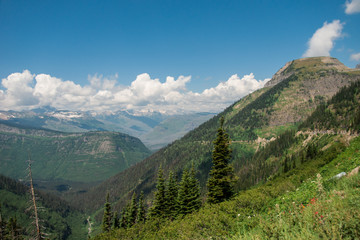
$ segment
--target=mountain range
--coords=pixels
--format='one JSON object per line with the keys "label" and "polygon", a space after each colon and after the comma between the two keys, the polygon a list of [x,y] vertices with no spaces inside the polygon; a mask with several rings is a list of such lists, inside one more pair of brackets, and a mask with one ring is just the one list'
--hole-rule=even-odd
{"label": "mountain range", "polygon": [[82,202],[82,207],[92,211],[98,209],[102,206],[106,193],[110,191],[110,198],[119,209],[129,200],[133,192],[139,193],[143,190],[151,199],[156,180],[156,173],[161,165],[166,173],[173,170],[178,177],[183,170],[194,164],[198,170],[198,176],[204,193],[205,185],[211,165],[212,142],[215,137],[220,118],[225,117],[224,127],[231,137],[232,157],[232,163],[238,178],[237,189],[245,189],[263,180],[260,176],[254,177],[261,168],[255,168],[252,159],[256,151],[270,143],[288,130],[296,130],[298,125],[309,117],[317,106],[327,101],[343,87],[360,80],[360,70],[348,68],[336,59],[329,57],[317,57],[294,60],[288,63],[275,74],[265,87],[252,93],[230,106],[221,113],[201,125],[167,147],[160,150],[144,160],[105,181],[88,192],[76,196],[74,202]]}
{"label": "mountain range", "polygon": [[0,111],[0,122],[15,124],[22,126],[48,129],[63,132],[77,132],[100,131],[114,131],[123,133],[140,138],[145,145],[150,149],[154,151],[164,146],[181,137],[187,132],[193,129],[216,114],[212,113],[195,113],[179,115],[170,115],[158,112],[140,112],[118,111],[114,112],[108,111],[104,112],[86,111],[75,111],[57,110],[51,107],[42,108],[19,112],[13,111]]}
{"label": "mountain range", "polygon": [[[19,170],[11,170],[11,161],[20,151],[23,159],[28,157],[27,149],[34,149],[30,157],[36,159],[46,156],[37,170],[37,177],[45,176],[49,179],[56,179],[52,173],[42,174],[41,169],[48,164],[53,165],[59,163],[59,159],[49,160],[51,153],[57,151],[68,158],[62,166],[52,167],[59,178],[75,182],[86,164],[93,164],[92,174],[84,172],[83,178],[88,174],[91,187],[83,191],[71,191],[65,181],[56,187],[64,188],[62,196],[75,208],[85,212],[99,223],[106,194],[108,195],[114,211],[118,211],[128,204],[133,193],[144,192],[146,205],[150,206],[154,195],[157,173],[161,165],[166,177],[172,170],[179,179],[184,170],[195,166],[203,197],[206,192],[206,184],[209,172],[212,166],[211,154],[220,119],[224,117],[224,128],[231,138],[232,162],[237,180],[235,188],[238,193],[233,200],[214,206],[207,205],[198,212],[186,218],[173,221],[166,224],[140,225],[128,231],[113,232],[109,235],[101,235],[96,239],[137,238],[141,239],[178,238],[180,230],[184,239],[195,239],[233,237],[243,234],[243,229],[262,231],[274,231],[278,229],[261,221],[272,214],[279,216],[279,209],[271,209],[276,205],[285,204],[285,201],[296,203],[311,203],[310,199],[319,194],[312,184],[315,175],[320,172],[326,182],[326,189],[339,188],[331,179],[340,171],[348,172],[360,163],[358,151],[360,126],[360,98],[359,94],[360,69],[349,69],[336,59],[329,57],[313,57],[294,60],[285,64],[264,87],[239,100],[217,115],[199,114],[199,119],[204,122],[197,127],[193,124],[188,125],[182,123],[194,121],[192,117],[159,119],[155,117],[139,120],[138,116],[133,118],[154,129],[160,129],[155,133],[146,132],[154,139],[166,137],[168,128],[175,132],[191,130],[182,137],[171,143],[152,154],[142,144],[138,139],[123,134],[112,132],[87,132],[95,126],[115,124],[121,117],[116,117],[112,120],[107,115],[91,116],[84,126],[85,116],[77,117],[79,113],[53,110],[51,117],[42,122],[38,119],[48,118],[43,114],[34,112],[35,120],[31,124],[31,117],[16,117],[16,111],[12,117],[6,117],[10,112],[2,112],[3,121],[1,125],[2,147],[0,157],[1,171],[16,178],[20,178]],[[124,138],[129,144],[127,148],[132,153],[136,142],[137,153],[146,158],[127,162],[126,168],[113,169],[112,174],[106,174],[99,161],[108,162],[108,172],[114,165],[109,149],[115,146],[115,152],[121,152]],[[42,129],[53,120],[64,127],[58,116],[71,116],[71,126],[84,133],[66,133]],[[84,153],[93,154],[100,158],[85,156]],[[122,159],[117,154],[113,159]],[[140,132],[136,127],[128,128]],[[97,179],[98,185],[90,181]],[[259,230],[256,226],[263,226],[267,226]],[[160,146],[157,142],[153,141],[154,146]],[[103,146],[104,142],[110,142],[107,146]],[[358,185],[353,185],[353,189],[358,189]],[[36,123],[39,129],[33,129]]]}

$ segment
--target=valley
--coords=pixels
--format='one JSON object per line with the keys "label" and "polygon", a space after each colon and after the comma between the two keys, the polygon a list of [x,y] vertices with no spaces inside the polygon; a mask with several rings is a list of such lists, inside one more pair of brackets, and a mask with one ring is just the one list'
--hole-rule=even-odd
{"label": "valley", "polygon": [[[91,236],[95,239],[213,239],[292,238],[301,235],[339,238],[357,235],[358,224],[349,219],[356,218],[360,201],[358,195],[359,175],[334,181],[334,176],[341,172],[349,173],[360,165],[359,151],[360,113],[360,70],[348,68],[336,59],[329,57],[316,57],[293,60],[284,65],[264,87],[242,98],[217,115],[201,114],[195,116],[176,116],[160,120],[147,118],[140,120],[150,128],[142,137],[146,145],[159,150],[153,153],[137,138],[126,134],[98,130],[110,130],[111,122],[113,127],[121,125],[120,118],[99,117],[85,125],[71,123],[79,132],[62,132],[46,129],[45,121],[35,128],[29,117],[13,117],[10,122],[4,118],[0,126],[0,174],[16,179],[25,179],[26,160],[30,156],[34,163],[34,179],[38,188],[57,194],[78,212],[86,215],[80,228],[84,235],[86,219],[91,219],[93,230]],[[134,195],[143,192],[147,212],[152,207],[158,182],[157,175],[161,166],[166,177],[172,172],[178,178],[193,165],[196,170],[196,178],[199,182],[203,207],[191,214],[173,219],[148,217],[145,223],[136,223],[133,227],[116,229],[102,233],[100,228],[105,198],[108,193],[112,212],[121,214],[121,209],[125,209]],[[234,184],[235,196],[230,200],[217,204],[205,203],[209,172],[213,165],[211,157],[221,118],[224,119],[224,130],[230,135],[231,161],[236,179]],[[333,213],[322,213],[320,219],[324,224],[316,228],[310,228],[319,219],[313,218],[314,212],[323,211],[321,207],[328,207]],[[337,221],[343,221],[346,227],[331,232],[331,214],[338,214]],[[349,215],[338,207],[342,195],[344,208],[353,212]],[[276,220],[281,214],[283,221],[282,225]],[[143,131],[138,127],[133,127],[133,131]],[[310,227],[304,229],[298,224],[303,224]],[[169,142],[167,146],[160,148],[164,142]],[[327,201],[332,201],[338,205],[332,205]],[[286,226],[286,230],[281,230],[281,226]],[[6,217],[10,215],[7,209]],[[307,215],[301,215],[303,210]],[[140,119],[134,117],[135,122]],[[34,119],[40,118],[38,114]]]}

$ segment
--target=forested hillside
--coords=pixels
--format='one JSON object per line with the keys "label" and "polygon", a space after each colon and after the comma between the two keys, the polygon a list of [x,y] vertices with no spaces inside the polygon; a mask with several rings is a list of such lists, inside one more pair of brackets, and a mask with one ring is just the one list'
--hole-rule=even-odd
{"label": "forested hillside", "polygon": [[[31,209],[32,204],[29,187],[21,183],[1,175],[0,176],[0,239],[22,239],[21,236],[27,239],[35,236],[34,211],[32,207]],[[44,235],[49,239],[85,239],[87,234],[86,225],[86,216],[68,204],[68,203],[55,196],[44,193],[40,191],[36,191],[37,198],[36,203],[38,207],[41,230]],[[13,235],[17,238],[12,238]]]}
{"label": "forested hillside", "polygon": [[75,188],[82,183],[89,183],[93,184],[104,180],[122,171],[150,155],[150,152],[139,139],[138,139],[125,134],[110,132],[65,133],[41,129],[25,128],[4,124],[0,124],[0,173],[13,178],[20,179],[24,179],[26,175],[27,161],[30,157],[35,162],[33,169],[33,177],[36,182],[44,187],[50,186],[55,189],[63,186],[61,190],[66,190],[72,187]]}
{"label": "forested hillside", "polygon": [[274,151],[278,148],[283,149],[289,144],[287,135],[292,135],[291,130],[296,130],[298,125],[308,117],[315,110],[316,106],[329,100],[340,88],[360,79],[360,72],[346,67],[335,59],[328,57],[319,57],[295,60],[291,62],[269,82],[277,81],[277,83],[259,90],[245,97],[231,106],[221,113],[187,134],[181,139],[158,151],[150,157],[121,173],[107,180],[87,193],[78,195],[73,198],[73,202],[81,202],[82,207],[92,211],[101,208],[106,192],[110,192],[110,201],[115,203],[116,209],[124,205],[134,191],[138,194],[143,191],[148,198],[152,198],[151,193],[155,186],[156,174],[160,165],[162,165],[166,174],[171,170],[175,172],[175,175],[180,176],[184,167],[190,167],[193,162],[198,171],[197,177],[200,181],[202,192],[205,193],[205,185],[211,166],[211,159],[212,143],[221,117],[225,118],[224,127],[229,134],[232,142],[232,161],[238,180],[237,189],[244,189],[260,182],[279,167],[269,159],[270,170],[266,170],[264,163],[256,164],[259,153],[253,156],[257,149],[265,145],[272,146],[271,142],[282,134],[283,146],[274,145]]}
{"label": "forested hillside", "polygon": [[343,88],[334,97],[318,106],[314,112],[297,127],[281,134],[277,138],[258,150],[249,161],[251,170],[248,176],[255,185],[250,189],[240,191],[232,200],[217,204],[205,204],[199,211],[189,215],[179,217],[174,220],[170,219],[154,219],[150,217],[143,223],[136,224],[130,228],[121,228],[96,236],[95,239],[245,239],[267,239],[271,238],[300,239],[310,238],[321,239],[356,239],[360,237],[359,211],[360,207],[360,176],[359,172],[360,162],[360,123],[359,119],[360,111],[360,81]]}

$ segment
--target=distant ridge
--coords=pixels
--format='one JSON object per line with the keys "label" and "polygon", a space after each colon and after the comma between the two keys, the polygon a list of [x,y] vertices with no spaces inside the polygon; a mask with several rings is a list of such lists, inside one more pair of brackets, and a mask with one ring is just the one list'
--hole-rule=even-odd
{"label": "distant ridge", "polygon": [[126,134],[111,132],[68,133],[50,130],[25,127],[20,127],[15,124],[8,124],[0,123],[0,173],[12,178],[19,179],[25,178],[27,166],[26,161],[29,157],[29,153],[34,161],[33,168],[33,176],[35,181],[39,182],[40,180],[46,183],[44,187],[52,185],[51,189],[55,189],[57,185],[67,184],[70,188],[77,189],[71,184],[92,183],[99,182],[122,171],[150,155],[150,151],[139,139]]}

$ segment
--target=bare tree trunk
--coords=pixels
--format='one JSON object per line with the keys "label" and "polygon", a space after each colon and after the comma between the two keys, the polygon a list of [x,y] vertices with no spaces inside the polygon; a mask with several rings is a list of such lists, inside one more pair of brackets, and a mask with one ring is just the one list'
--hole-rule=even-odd
{"label": "bare tree trunk", "polygon": [[36,238],[37,240],[41,240],[42,238],[40,230],[39,220],[38,215],[38,211],[36,203],[35,194],[33,184],[32,176],[31,165],[31,160],[29,155],[28,167],[29,171],[30,187],[30,191],[32,199],[32,201],[34,212],[35,221],[36,231]]}

